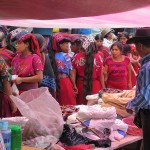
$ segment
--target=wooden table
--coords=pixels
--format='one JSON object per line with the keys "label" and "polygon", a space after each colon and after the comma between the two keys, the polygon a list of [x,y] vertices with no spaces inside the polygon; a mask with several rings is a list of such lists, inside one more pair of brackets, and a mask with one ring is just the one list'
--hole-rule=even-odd
{"label": "wooden table", "polygon": [[27,146],[22,146],[22,150],[41,150],[43,149],[29,147]]}
{"label": "wooden table", "polygon": [[[112,150],[120,148],[130,144],[138,141],[142,139],[142,137],[140,136],[134,136],[128,135],[123,139],[119,141],[113,142],[112,141],[111,147],[107,148],[94,148],[94,150]],[[23,145],[22,150],[41,150],[43,149],[29,147],[25,146],[24,147]]]}
{"label": "wooden table", "polygon": [[120,148],[130,144],[138,141],[142,139],[142,136],[134,136],[128,135],[123,139],[119,141],[113,142],[112,141],[111,147],[107,148],[96,148],[93,150],[112,150]]}

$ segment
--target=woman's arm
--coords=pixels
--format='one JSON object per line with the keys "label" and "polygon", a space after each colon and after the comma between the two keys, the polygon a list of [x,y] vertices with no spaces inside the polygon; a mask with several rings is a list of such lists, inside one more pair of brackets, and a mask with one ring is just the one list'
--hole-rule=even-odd
{"label": "woman's arm", "polygon": [[108,67],[109,66],[105,65],[103,71],[104,77],[104,81],[105,85],[106,85],[108,78]]}
{"label": "woman's arm", "polygon": [[131,76],[131,63],[129,63],[127,67],[128,75],[128,89],[132,89]]}
{"label": "woman's arm", "polygon": [[29,77],[19,77],[14,81],[16,84],[20,84],[24,82],[25,83],[36,83],[40,82],[43,78],[43,71],[39,71],[41,70],[37,71],[36,70],[36,75]]}
{"label": "woman's arm", "polygon": [[76,84],[76,69],[72,68],[74,69],[70,70],[70,78],[73,85],[74,90],[77,95],[78,91]]}
{"label": "woman's arm", "polygon": [[[8,96],[12,95],[12,90],[9,82],[8,79],[3,79],[3,90]],[[17,110],[17,108],[13,101],[9,98],[9,102],[11,109],[12,113],[15,113]]]}
{"label": "woman's arm", "polygon": [[102,88],[103,88],[107,87],[105,86],[104,77],[104,68],[103,66],[100,76],[100,81]]}

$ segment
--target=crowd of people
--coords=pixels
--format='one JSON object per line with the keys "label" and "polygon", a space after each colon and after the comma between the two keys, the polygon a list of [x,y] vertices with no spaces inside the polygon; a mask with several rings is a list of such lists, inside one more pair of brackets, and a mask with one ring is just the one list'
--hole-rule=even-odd
{"label": "crowd of people", "polygon": [[[60,105],[68,105],[87,104],[86,96],[92,94],[96,94],[103,88],[111,88],[123,90],[131,89],[135,86],[136,78],[140,66],[139,62],[140,58],[136,51],[135,45],[131,44],[129,45],[125,43],[129,38],[129,34],[126,32],[120,32],[116,36],[113,29],[104,29],[96,35],[90,35],[75,33],[77,34],[72,34],[65,31],[53,33],[48,37],[45,37],[38,33],[34,33],[24,28],[16,28],[11,30],[1,25],[0,32],[0,50],[1,80],[1,90],[3,94],[9,95],[14,94],[11,87],[14,82],[18,89],[20,94],[25,91],[38,88],[43,86],[48,88],[53,97],[57,100]],[[6,95],[5,102],[7,102],[9,106],[7,107],[1,112],[1,116],[6,117],[13,115],[14,116],[21,115],[10,98]],[[17,75],[17,78],[13,79],[13,75]]]}

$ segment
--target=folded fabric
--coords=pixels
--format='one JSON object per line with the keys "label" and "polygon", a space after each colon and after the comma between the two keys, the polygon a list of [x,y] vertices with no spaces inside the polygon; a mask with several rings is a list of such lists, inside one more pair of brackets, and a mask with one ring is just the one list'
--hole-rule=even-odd
{"label": "folded fabric", "polygon": [[102,101],[103,99],[102,105],[103,107],[107,107],[114,106],[116,109],[117,114],[123,117],[126,117],[130,115],[130,113],[129,115],[126,111],[126,107],[125,107],[128,102],[133,98],[135,97],[135,90],[125,90],[121,93],[104,93],[102,96]]}
{"label": "folded fabric", "polygon": [[81,120],[96,119],[113,119],[117,117],[115,116],[117,116],[115,107],[101,107],[101,105],[96,105],[88,106],[84,105],[86,106],[82,106],[79,110],[77,114],[77,118],[78,116]]}

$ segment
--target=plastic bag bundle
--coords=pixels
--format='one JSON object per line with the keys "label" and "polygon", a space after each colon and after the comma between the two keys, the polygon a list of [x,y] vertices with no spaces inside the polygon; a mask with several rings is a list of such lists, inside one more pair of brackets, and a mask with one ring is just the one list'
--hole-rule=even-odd
{"label": "plastic bag bundle", "polygon": [[109,138],[102,139],[96,140],[92,140],[77,133],[75,129],[67,124],[66,125],[65,123],[64,128],[62,135],[61,134],[60,140],[61,142],[66,144],[68,146],[76,145],[81,144],[93,144],[97,147],[102,147],[104,148],[109,147],[111,146],[111,142]]}
{"label": "plastic bag bundle", "polygon": [[117,116],[115,107],[102,107],[99,105],[94,105],[90,106],[84,106],[80,107],[79,111],[78,111],[77,115],[81,120],[96,119],[115,119],[116,117]]}
{"label": "plastic bag bundle", "polygon": [[[53,136],[52,141],[49,140],[49,142],[55,142],[58,140],[62,133],[64,123],[61,110],[59,105],[57,101],[53,98],[46,87],[42,87],[40,88],[31,90],[23,93],[17,97],[12,95],[10,96],[11,98],[18,108],[22,115],[29,119],[28,125],[26,125],[26,128],[24,132],[24,138],[26,138],[26,140],[34,138],[40,136],[45,136],[49,135]],[[55,141],[54,140],[55,137]]]}

